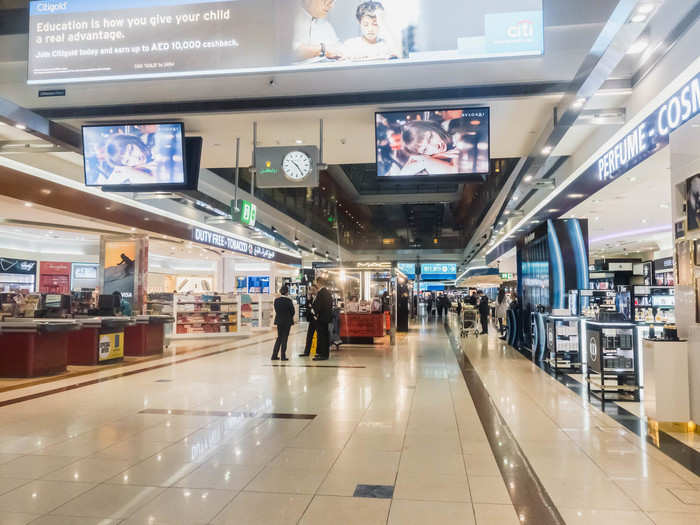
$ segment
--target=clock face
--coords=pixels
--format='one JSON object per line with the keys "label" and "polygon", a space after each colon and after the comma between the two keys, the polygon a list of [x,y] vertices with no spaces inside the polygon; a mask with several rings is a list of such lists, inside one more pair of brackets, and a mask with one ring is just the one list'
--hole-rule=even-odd
{"label": "clock face", "polygon": [[306,153],[299,151],[290,151],[284,158],[282,164],[283,171],[286,178],[293,181],[301,181],[312,173],[312,160]]}

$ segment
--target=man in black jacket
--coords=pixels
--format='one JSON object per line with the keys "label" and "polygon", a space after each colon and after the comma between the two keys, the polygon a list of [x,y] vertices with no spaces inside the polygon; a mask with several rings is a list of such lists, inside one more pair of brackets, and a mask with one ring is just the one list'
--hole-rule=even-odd
{"label": "man in black jacket", "polygon": [[298,356],[303,357],[309,356],[313,340],[313,337],[316,332],[317,322],[315,313],[313,307],[314,302],[318,292],[316,285],[311,285],[307,299],[306,306],[307,304],[306,317],[308,324],[307,334],[304,352]]}
{"label": "man in black jacket", "polygon": [[281,296],[274,300],[275,317],[274,324],[277,326],[278,336],[273,349],[272,360],[279,360],[279,353],[281,348],[281,361],[287,361],[286,353],[289,334],[290,330],[294,323],[295,308],[292,300],[288,296],[289,290],[285,284],[280,291]]}
{"label": "man in black jacket", "polygon": [[329,342],[330,336],[328,326],[332,319],[333,301],[330,291],[323,285],[319,291],[313,304],[313,308],[316,317],[317,345],[317,351],[313,361],[328,360],[330,352]]}

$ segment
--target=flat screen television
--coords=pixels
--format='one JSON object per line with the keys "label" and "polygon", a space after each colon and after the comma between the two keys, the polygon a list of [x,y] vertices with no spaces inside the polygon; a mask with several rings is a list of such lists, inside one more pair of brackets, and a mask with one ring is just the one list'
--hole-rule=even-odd
{"label": "flat screen television", "polygon": [[472,178],[481,179],[489,173],[490,155],[490,109],[486,107],[465,107],[467,108],[415,109],[379,112],[375,113],[375,129],[377,176],[381,178],[435,178],[461,180]]}
{"label": "flat screen television", "polygon": [[[186,144],[183,123],[174,122],[160,123],[131,123],[85,125],[82,129],[85,185],[101,187],[105,191],[118,191],[145,192],[196,189],[199,161],[201,154],[201,136]],[[198,167],[195,174],[191,167],[195,162]],[[188,161],[188,153],[193,153],[190,163]],[[187,151],[187,146],[191,146],[192,152]]]}

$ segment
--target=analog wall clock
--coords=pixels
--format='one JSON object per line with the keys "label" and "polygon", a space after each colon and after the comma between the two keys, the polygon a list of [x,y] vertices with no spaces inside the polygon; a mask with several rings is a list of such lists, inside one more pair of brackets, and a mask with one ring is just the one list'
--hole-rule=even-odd
{"label": "analog wall clock", "polygon": [[282,168],[284,175],[289,181],[301,181],[310,175],[313,169],[312,160],[308,154],[302,151],[294,150],[286,154],[283,159]]}

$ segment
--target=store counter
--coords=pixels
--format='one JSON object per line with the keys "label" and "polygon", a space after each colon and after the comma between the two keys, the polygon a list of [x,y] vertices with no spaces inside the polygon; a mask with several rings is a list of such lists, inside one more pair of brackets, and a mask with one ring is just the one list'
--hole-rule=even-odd
{"label": "store counter", "polygon": [[31,318],[23,319],[11,318],[0,323],[0,377],[17,378],[25,378],[57,374],[65,371],[68,363],[69,336],[81,327],[75,320],[51,319],[37,319]]}
{"label": "store counter", "polygon": [[163,354],[165,343],[165,325],[174,322],[174,317],[167,315],[140,315],[135,317],[135,322],[125,328],[125,356],[145,356]]}
{"label": "store counter", "polygon": [[343,341],[350,343],[354,342],[360,344],[372,344],[375,337],[384,337],[385,333],[385,317],[384,313],[342,313],[340,316],[340,336]]}
{"label": "store counter", "polygon": [[655,339],[643,339],[644,370],[644,385],[645,401],[650,401],[655,407],[654,412],[648,415],[655,420],[661,422],[686,422],[690,420],[690,402],[688,368],[688,354],[689,346],[687,341],[670,341]]}
{"label": "store counter", "polygon": [[133,323],[133,319],[129,317],[106,317],[75,318],[80,325],[80,329],[69,335],[68,364],[90,366],[108,363],[123,359],[125,347],[125,330],[129,324]]}

